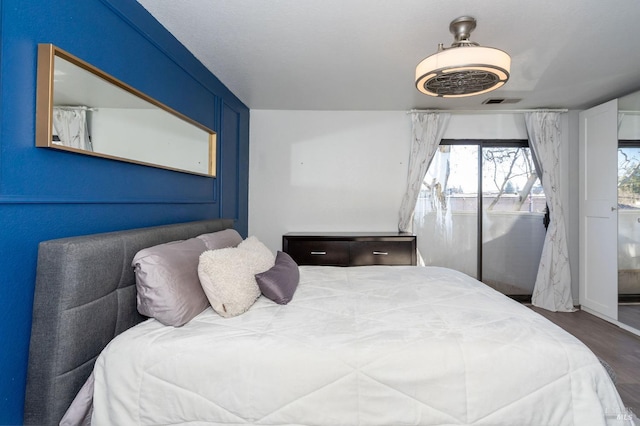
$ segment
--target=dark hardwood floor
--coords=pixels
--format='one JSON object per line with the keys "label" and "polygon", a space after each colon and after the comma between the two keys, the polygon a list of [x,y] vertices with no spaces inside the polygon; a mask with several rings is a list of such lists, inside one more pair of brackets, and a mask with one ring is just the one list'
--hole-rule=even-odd
{"label": "dark hardwood floor", "polygon": [[625,405],[637,416],[640,412],[640,337],[604,320],[583,311],[579,311],[571,313],[551,312],[528,305],[532,309],[578,338],[600,358],[610,365],[616,373],[617,379],[616,386]]}

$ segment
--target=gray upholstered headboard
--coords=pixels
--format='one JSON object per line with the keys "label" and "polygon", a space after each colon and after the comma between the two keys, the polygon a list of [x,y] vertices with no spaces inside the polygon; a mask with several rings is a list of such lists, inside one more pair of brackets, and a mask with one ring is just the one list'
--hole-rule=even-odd
{"label": "gray upholstered headboard", "polygon": [[135,278],[131,263],[134,256],[140,249],[171,241],[180,240],[233,227],[233,220],[217,219],[60,239],[42,242],[39,247],[25,404],[25,424],[49,425],[58,424],[74,397],[90,374],[94,363],[101,350],[118,334],[145,319],[137,312]]}

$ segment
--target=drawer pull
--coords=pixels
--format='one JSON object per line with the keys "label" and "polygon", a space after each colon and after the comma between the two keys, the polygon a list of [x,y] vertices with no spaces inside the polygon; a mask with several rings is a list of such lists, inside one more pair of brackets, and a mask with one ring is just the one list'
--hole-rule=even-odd
{"label": "drawer pull", "polygon": [[388,252],[374,251],[373,250],[373,255],[386,255],[384,256],[388,255]]}
{"label": "drawer pull", "polygon": [[313,255],[325,255],[327,254],[326,251],[311,251],[310,254]]}

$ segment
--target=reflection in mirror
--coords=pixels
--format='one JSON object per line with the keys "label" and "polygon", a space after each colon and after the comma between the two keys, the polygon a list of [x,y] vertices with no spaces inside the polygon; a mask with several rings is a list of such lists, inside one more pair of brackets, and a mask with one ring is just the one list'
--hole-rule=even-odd
{"label": "reflection in mirror", "polygon": [[640,140],[640,92],[635,92],[618,99],[618,140]]}
{"label": "reflection in mirror", "polygon": [[50,44],[40,44],[38,50],[38,64],[36,138],[36,146],[52,148],[206,176],[215,177],[216,134],[212,130],[177,112],[76,57]]}
{"label": "reflection in mirror", "polygon": [[640,331],[640,92],[636,92],[618,99],[618,248],[618,321]]}

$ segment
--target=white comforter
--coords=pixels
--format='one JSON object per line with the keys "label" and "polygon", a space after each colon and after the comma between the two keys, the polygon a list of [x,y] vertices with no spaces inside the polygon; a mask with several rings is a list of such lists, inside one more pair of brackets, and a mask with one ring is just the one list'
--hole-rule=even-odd
{"label": "white comforter", "polygon": [[291,303],[283,307],[261,297],[247,313],[231,319],[222,318],[209,309],[181,328],[167,327],[151,319],[121,334],[108,346],[96,362],[93,425],[177,424],[270,425],[516,425],[520,426],[630,424],[617,420],[626,413],[615,387],[596,357],[579,341],[534,312],[460,273],[441,268],[372,266],[351,268],[301,267],[301,282]]}

